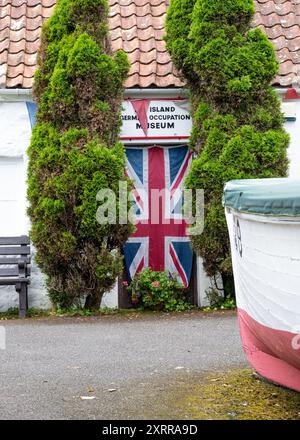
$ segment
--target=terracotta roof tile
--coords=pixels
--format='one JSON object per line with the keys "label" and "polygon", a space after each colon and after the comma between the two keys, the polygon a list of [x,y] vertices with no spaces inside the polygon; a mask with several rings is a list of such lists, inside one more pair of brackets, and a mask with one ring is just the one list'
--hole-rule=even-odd
{"label": "terracotta roof tile", "polygon": [[146,14],[151,14],[151,7],[150,2],[149,2],[142,6],[136,6],[136,12],[135,12],[138,17],[142,17],[148,15]]}
{"label": "terracotta roof tile", "polygon": [[136,74],[131,74],[128,78],[126,83],[128,88],[137,87],[139,86],[139,81],[140,79],[139,74],[135,73]]}
{"label": "terracotta roof tile", "polygon": [[19,19],[26,15],[26,4],[24,3],[20,6],[13,6],[13,4],[10,8],[10,15],[11,19]]}
{"label": "terracotta roof tile", "polygon": [[271,42],[272,42],[277,53],[277,57],[280,63],[280,70],[279,74],[274,81],[274,85],[287,86],[296,84],[300,84],[300,0],[255,0],[256,12],[254,19],[254,26],[260,27],[267,35]]}
{"label": "terracotta roof tile", "polygon": [[43,16],[43,8],[42,4],[39,4],[34,7],[28,8],[27,7],[26,13],[25,11],[27,17],[30,18],[34,18],[39,16]]}
{"label": "terracotta roof tile", "polygon": [[15,78],[10,78],[7,74],[6,83],[6,87],[9,88],[13,88],[21,86],[23,86],[23,74],[19,74],[14,77]]}
{"label": "terracotta roof tile", "polygon": [[31,88],[32,86],[32,79],[30,76],[29,78],[23,77],[22,88]]}
{"label": "terracotta roof tile", "polygon": [[[126,87],[179,87],[183,85],[172,64],[163,39],[164,31],[164,22],[169,0],[110,0],[109,23],[113,50],[123,49],[127,52],[131,65]],[[40,41],[40,34],[43,21],[51,15],[55,6],[56,0],[0,0],[0,87],[21,87],[28,88],[32,87],[34,72],[36,68],[36,56]],[[255,27],[260,27],[268,36],[275,48],[280,64],[280,74],[275,78],[274,85],[288,86],[296,83],[300,84],[300,0],[255,0],[256,12],[253,23]]]}
{"label": "terracotta roof tile", "polygon": [[4,70],[7,71],[7,66],[8,52],[9,51],[5,50],[0,53],[0,65],[1,67],[0,74],[3,75]]}
{"label": "terracotta roof tile", "polygon": [[[7,72],[7,76],[12,79],[20,75],[23,75],[24,73],[25,67],[24,63],[21,63],[12,67],[14,68],[10,70],[13,72],[13,76],[11,78],[10,74],[10,71]],[[8,67],[9,65],[9,58],[8,60]]]}
{"label": "terracotta roof tile", "polygon": [[0,61],[1,59],[1,55],[3,51],[7,51],[9,49],[10,43],[8,38],[6,38],[0,42]]}

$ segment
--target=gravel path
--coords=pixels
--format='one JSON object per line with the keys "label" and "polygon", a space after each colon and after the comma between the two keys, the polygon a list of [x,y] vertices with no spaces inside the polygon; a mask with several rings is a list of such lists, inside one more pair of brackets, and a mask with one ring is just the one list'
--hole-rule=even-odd
{"label": "gravel path", "polygon": [[[168,315],[131,317],[67,318],[0,322],[6,329],[6,350],[0,350],[0,378],[1,382],[0,405],[0,419],[105,419],[155,417],[172,417],[165,406],[163,395],[177,381],[188,381],[191,377],[213,371],[220,371],[247,366],[241,346],[235,314],[230,312],[222,314],[209,314],[197,313],[178,315]],[[82,396],[95,397],[82,400]]]}

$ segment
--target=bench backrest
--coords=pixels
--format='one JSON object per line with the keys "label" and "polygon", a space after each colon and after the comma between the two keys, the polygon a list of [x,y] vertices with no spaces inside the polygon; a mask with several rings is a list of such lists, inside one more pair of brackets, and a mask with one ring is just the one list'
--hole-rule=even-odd
{"label": "bench backrest", "polygon": [[[0,277],[16,276],[20,273],[19,268],[20,264],[25,263],[26,269],[26,275],[30,275],[30,245],[30,240],[28,236],[21,236],[19,237],[0,237],[0,273]],[[2,265],[16,266],[14,267],[9,267],[1,268]]]}

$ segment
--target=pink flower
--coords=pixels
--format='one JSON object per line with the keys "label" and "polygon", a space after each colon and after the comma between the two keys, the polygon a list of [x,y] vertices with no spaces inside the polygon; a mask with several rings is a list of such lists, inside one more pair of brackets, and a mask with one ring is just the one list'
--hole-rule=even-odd
{"label": "pink flower", "polygon": [[126,281],[124,281],[122,282],[123,286],[128,286],[128,282]]}
{"label": "pink flower", "polygon": [[152,285],[154,287],[159,287],[159,282],[155,281],[157,282],[153,282]]}

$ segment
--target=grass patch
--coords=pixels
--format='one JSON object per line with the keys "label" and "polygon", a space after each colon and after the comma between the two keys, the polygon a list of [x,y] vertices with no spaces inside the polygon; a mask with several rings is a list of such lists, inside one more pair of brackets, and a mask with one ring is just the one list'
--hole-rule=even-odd
{"label": "grass patch", "polygon": [[[47,310],[32,308],[27,309],[27,318],[55,317],[77,317],[111,315],[126,315],[139,314],[143,311],[140,309],[115,309],[103,308],[98,310],[100,311],[80,308],[64,309],[47,309]],[[18,308],[11,308],[6,312],[0,313],[0,321],[5,320],[18,319],[19,312]]]}
{"label": "grass patch", "polygon": [[[214,315],[215,311],[223,314],[230,310],[226,308],[216,307],[198,308],[200,307],[193,306],[190,310],[176,311],[170,312],[146,310],[141,307],[140,308],[122,309],[102,308],[98,310],[93,310],[80,308],[62,309],[46,309],[48,310],[33,308],[28,308],[26,319],[30,318],[32,319],[36,318],[67,317],[86,317],[109,316],[121,316],[135,318],[146,316],[189,316],[196,316],[204,313]],[[18,308],[12,308],[5,312],[0,312],[0,321],[16,319],[19,319],[19,312]]]}
{"label": "grass patch", "polygon": [[203,308],[203,311],[222,310],[234,310],[237,308],[236,301],[235,297],[231,296],[224,297],[220,296],[220,292],[215,290],[216,289],[212,289],[207,293],[207,297],[211,305],[207,307]]}
{"label": "grass patch", "polygon": [[170,403],[174,408],[178,417],[205,420],[273,420],[300,420],[300,393],[295,392],[272,384],[261,378],[250,370],[233,370],[226,373],[219,373],[211,374],[207,376],[199,382],[192,380],[191,383],[179,386],[178,390],[174,389],[172,393],[177,394],[177,401],[172,400]]}

